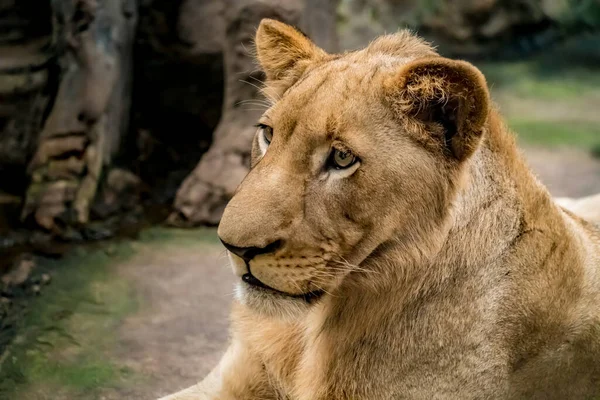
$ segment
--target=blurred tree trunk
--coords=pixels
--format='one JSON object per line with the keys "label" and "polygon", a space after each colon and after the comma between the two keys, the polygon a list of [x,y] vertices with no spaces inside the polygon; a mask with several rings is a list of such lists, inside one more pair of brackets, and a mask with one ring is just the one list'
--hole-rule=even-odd
{"label": "blurred tree trunk", "polygon": [[131,97],[132,51],[137,12],[135,0],[52,0],[53,46],[59,69],[58,84],[37,142],[35,153],[29,165],[30,184],[22,214],[23,219],[33,218],[37,225],[58,233],[67,225],[84,224],[88,221],[90,206],[95,196],[100,176],[104,166],[108,164],[119,148],[123,137],[127,130]]}
{"label": "blurred tree trunk", "polygon": [[48,68],[52,61],[51,35],[52,31],[50,5],[48,1],[39,4],[37,0],[0,0],[0,180],[3,190],[14,195],[20,195],[25,189],[27,181],[23,167],[30,158],[34,150],[48,100],[47,86],[52,70]]}
{"label": "blurred tree trunk", "polygon": [[[298,26],[329,51],[336,47],[335,25],[337,0],[223,0],[49,0],[0,0],[0,178],[6,191],[9,176],[14,183],[11,193],[18,195],[26,192],[21,218],[64,237],[71,227],[80,227],[88,222],[93,201],[97,196],[99,182],[107,166],[117,161],[141,175],[153,188],[172,187],[170,171],[189,172],[210,143],[199,165],[180,187],[175,203],[176,209],[173,220],[185,224],[216,224],[224,206],[247,171],[254,124],[261,111],[245,100],[261,99],[259,88],[263,78],[250,53],[256,27],[263,17],[276,18]],[[128,133],[131,97],[132,61],[133,56],[144,59],[137,66],[135,129]],[[143,16],[141,26],[134,53],[134,32],[139,13]],[[106,218],[94,206],[92,217]],[[169,189],[162,199],[171,199]]]}
{"label": "blurred tree trunk", "polygon": [[249,154],[255,130],[254,126],[265,107],[259,104],[264,99],[260,93],[263,77],[252,56],[253,41],[256,28],[262,18],[271,18],[283,21],[301,28],[319,44],[328,50],[335,50],[337,43],[335,29],[337,0],[286,0],[275,2],[267,2],[259,0],[226,0],[224,9],[225,29],[224,54],[225,74],[225,97],[222,116],[219,124],[214,133],[212,145],[193,172],[185,180],[178,191],[174,206],[176,211],[169,218],[172,224],[185,226],[205,224],[214,225],[218,223],[226,204],[249,169]]}

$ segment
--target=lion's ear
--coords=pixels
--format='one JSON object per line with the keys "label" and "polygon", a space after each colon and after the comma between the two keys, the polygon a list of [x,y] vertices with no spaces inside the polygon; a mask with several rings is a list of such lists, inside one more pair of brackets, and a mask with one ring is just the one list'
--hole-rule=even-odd
{"label": "lion's ear", "polygon": [[423,123],[428,135],[434,135],[433,140],[442,144],[449,154],[460,161],[465,159],[473,153],[480,142],[489,111],[490,103],[486,81],[482,73],[470,63],[438,57],[432,57],[414,61],[404,66],[389,84],[389,88],[393,94],[393,103],[398,112],[415,118]]}
{"label": "lion's ear", "polygon": [[293,27],[281,22],[270,19],[262,19],[257,31],[255,41],[258,60],[267,77],[266,88],[276,92],[282,92],[296,82],[309,64],[325,57],[327,53],[318,47],[305,35]]}

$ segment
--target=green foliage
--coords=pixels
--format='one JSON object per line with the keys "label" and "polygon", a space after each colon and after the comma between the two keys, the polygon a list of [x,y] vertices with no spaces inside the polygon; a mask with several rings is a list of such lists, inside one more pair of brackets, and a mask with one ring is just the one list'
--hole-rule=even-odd
{"label": "green foliage", "polygon": [[581,31],[585,29],[593,30],[594,29],[600,28],[600,3],[596,0],[569,0],[565,11],[558,16],[558,22],[566,31]]}
{"label": "green foliage", "polygon": [[516,96],[552,100],[570,99],[587,95],[600,95],[600,75],[597,70],[584,66],[573,65],[563,68],[534,60],[532,61],[508,62],[485,64],[479,66],[484,73],[492,90],[510,92]]}
{"label": "green foliage", "polygon": [[513,62],[482,63],[477,66],[484,72],[494,98],[499,103],[502,113],[508,120],[511,127],[516,133],[521,144],[541,146],[567,146],[583,148],[593,153],[600,153],[600,109],[600,49],[597,44],[600,37],[592,36],[566,44],[562,47],[529,59]]}
{"label": "green foliage", "polygon": [[580,147],[592,150],[600,148],[600,124],[567,122],[542,121],[518,119],[511,119],[509,122],[510,127],[515,131],[519,140],[524,144],[549,146],[547,147],[563,146]]}

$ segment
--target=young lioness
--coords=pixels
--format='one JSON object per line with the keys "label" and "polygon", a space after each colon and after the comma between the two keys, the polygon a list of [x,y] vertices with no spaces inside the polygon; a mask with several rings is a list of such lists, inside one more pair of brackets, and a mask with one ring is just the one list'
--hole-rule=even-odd
{"label": "young lioness", "polygon": [[218,234],[227,248],[239,282],[232,317],[232,344],[218,366],[203,382],[167,399],[231,400],[254,399],[322,400],[437,399],[591,399],[600,397],[600,239],[597,231],[588,223],[557,206],[524,163],[509,132],[491,103],[484,77],[472,64],[440,57],[428,44],[406,32],[379,38],[364,50],[330,56],[294,28],[272,20],[263,20],[256,34],[257,57],[266,75],[266,93],[273,103],[261,118],[253,146],[252,169],[225,210]]}

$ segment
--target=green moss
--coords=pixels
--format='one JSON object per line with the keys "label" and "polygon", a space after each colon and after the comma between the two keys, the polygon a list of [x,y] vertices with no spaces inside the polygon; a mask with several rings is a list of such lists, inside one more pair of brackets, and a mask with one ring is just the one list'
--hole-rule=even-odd
{"label": "green moss", "polygon": [[63,392],[82,393],[97,387],[107,387],[116,386],[126,376],[130,375],[128,370],[112,362],[104,353],[114,344],[114,332],[124,317],[138,309],[138,300],[128,282],[111,274],[111,264],[125,260],[134,253],[130,244],[116,244],[111,257],[103,249],[87,252],[79,248],[63,260],[47,261],[41,268],[52,270],[54,276],[53,283],[44,289],[42,296],[33,301],[17,329],[20,334],[10,347],[0,371],[0,398],[37,398],[50,387],[59,387]]}
{"label": "green moss", "polygon": [[32,386],[27,387],[28,393],[33,389],[37,391],[49,386],[55,386],[67,389],[74,393],[88,393],[96,388],[115,386],[120,381],[132,373],[126,368],[116,366],[109,362],[103,362],[99,360],[86,359],[78,360],[76,364],[62,361],[61,362],[48,360],[41,356],[37,358],[29,357],[27,361],[32,362],[32,366],[28,371],[28,381]]}
{"label": "green moss", "polygon": [[204,229],[184,230],[159,227],[143,231],[138,242],[113,242],[92,250],[76,247],[64,259],[43,261],[37,268],[43,270],[52,271],[53,283],[44,288],[40,297],[33,299],[16,329],[19,334],[10,347],[0,366],[0,399],[47,399],[50,392],[52,399],[100,399],[102,390],[136,385],[147,379],[121,364],[111,355],[118,344],[117,332],[125,317],[138,311],[143,305],[143,301],[134,290],[131,283],[115,272],[115,265],[125,262],[137,253],[174,246],[215,245],[218,241],[215,229]]}

